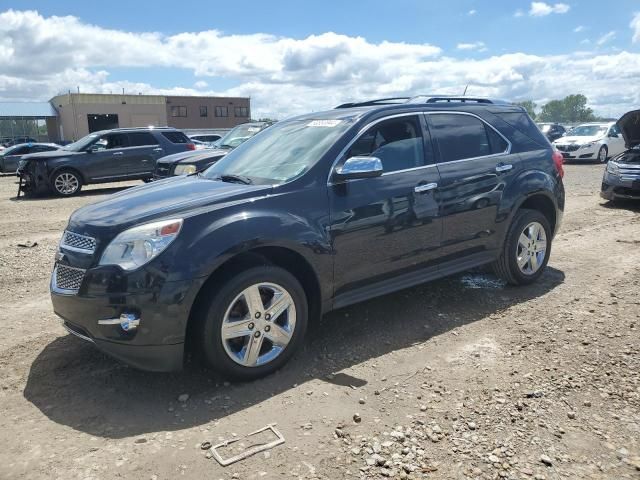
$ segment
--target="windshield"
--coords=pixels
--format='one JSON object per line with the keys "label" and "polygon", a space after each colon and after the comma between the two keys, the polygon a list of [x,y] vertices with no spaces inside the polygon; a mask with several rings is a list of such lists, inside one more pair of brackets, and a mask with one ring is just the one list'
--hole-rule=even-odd
{"label": "windshield", "polygon": [[4,150],[0,151],[0,156],[9,156],[15,154],[13,153],[20,149],[25,145],[21,144],[20,144],[13,146],[9,147]]}
{"label": "windshield", "polygon": [[62,146],[63,150],[75,152],[79,152],[84,150],[96,140],[100,137],[95,134],[90,134],[73,143],[67,145],[63,147]]}
{"label": "windshield", "polygon": [[581,125],[583,126],[578,126],[574,128],[570,131],[570,136],[583,136],[587,137],[596,136],[603,136],[607,130],[607,126],[599,125]]}
{"label": "windshield", "polygon": [[221,147],[226,147],[235,148],[252,136],[262,130],[262,126],[258,125],[244,124],[234,128],[219,140],[217,141],[216,146]]}
{"label": "windshield", "polygon": [[204,177],[211,179],[219,179],[225,176],[238,176],[248,179],[251,183],[264,184],[282,184],[299,177],[310,169],[345,131],[351,126],[351,120],[310,120],[306,119],[278,123],[270,127],[258,136],[237,148],[204,172]]}

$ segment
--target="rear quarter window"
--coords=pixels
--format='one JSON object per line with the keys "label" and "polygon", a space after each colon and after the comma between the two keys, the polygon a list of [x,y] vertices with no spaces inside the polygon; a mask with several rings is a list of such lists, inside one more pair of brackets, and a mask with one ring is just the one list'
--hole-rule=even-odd
{"label": "rear quarter window", "polygon": [[547,145],[548,141],[546,137],[525,112],[508,112],[492,111],[492,113],[517,130],[528,137],[535,142],[543,146]]}
{"label": "rear quarter window", "polygon": [[191,143],[191,141],[184,133],[180,132],[162,132],[162,134],[166,139],[175,144],[184,144]]}

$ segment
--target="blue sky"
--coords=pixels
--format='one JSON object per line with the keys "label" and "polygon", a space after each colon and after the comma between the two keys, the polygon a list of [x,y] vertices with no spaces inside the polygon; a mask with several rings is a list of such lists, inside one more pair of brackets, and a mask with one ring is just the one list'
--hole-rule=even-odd
{"label": "blue sky", "polygon": [[[365,78],[368,85],[362,92],[398,92],[422,86],[456,89],[474,78],[475,72],[493,71],[477,84],[477,92],[502,93],[521,100],[528,93],[525,81],[530,77],[531,98],[544,102],[553,96],[553,70],[557,73],[558,94],[565,93],[572,76],[561,59],[592,58],[591,71],[604,64],[616,69],[630,60],[621,53],[630,55],[633,63],[639,62],[640,43],[630,23],[640,8],[639,0],[621,0],[609,3],[592,0],[549,2],[477,0],[421,1],[411,0],[377,1],[279,1],[209,2],[185,0],[178,2],[143,2],[112,0],[105,2],[49,1],[0,1],[0,13],[10,10],[19,13],[32,10],[47,23],[54,16],[73,16],[80,25],[97,27],[104,30],[141,35],[156,33],[165,41],[174,36],[216,30],[221,37],[239,36],[249,50],[264,43],[251,37],[259,33],[294,42],[303,42],[310,36],[319,36],[331,32],[341,35],[349,52],[358,52],[361,46],[352,40],[360,36],[372,47],[366,61],[376,61],[375,50],[386,42],[395,45],[394,51],[379,56],[379,61],[389,66],[375,88],[376,78]],[[78,65],[65,65],[64,81],[73,83],[74,74],[66,70],[75,68],[76,82],[91,88],[99,84],[102,90],[122,86],[147,90],[189,89],[203,92],[249,94],[261,102],[268,102],[268,95],[279,95],[277,85],[287,85],[322,99],[322,89],[331,89],[333,98],[345,98],[345,90],[335,90],[335,76],[322,77],[326,84],[310,82],[318,72],[309,69],[306,76],[286,75],[287,67],[254,66],[250,53],[243,54],[251,66],[243,72],[241,64],[231,69],[202,67],[209,62],[233,62],[234,42],[224,42],[226,54],[210,52],[209,48],[222,48],[218,43],[195,43],[190,55],[202,57],[201,66],[197,67],[197,59],[189,58],[182,67],[179,59],[116,59],[111,63],[94,50]],[[628,86],[617,99],[606,91],[606,84],[592,86],[595,108],[615,110],[617,105],[640,99],[637,87]],[[397,53],[402,56],[416,55],[416,64],[422,67],[421,75],[439,76],[436,61],[451,69],[445,82],[435,78],[427,84],[411,77],[409,61],[394,63]],[[325,62],[325,72],[344,60],[345,48],[336,48],[335,57],[323,54],[320,63]],[[0,71],[0,98],[18,98],[6,89],[19,82],[5,80],[4,88]],[[439,50],[434,56],[404,51],[426,44]],[[533,79],[544,58],[550,63],[543,81]],[[510,74],[498,72],[499,58],[507,55]],[[23,26],[6,35],[29,35],[28,28]],[[456,72],[466,72],[470,73],[457,85],[455,80]],[[577,76],[574,89],[589,88]],[[314,52],[326,41],[322,38],[311,47]],[[362,83],[368,69],[353,77]],[[399,68],[396,79],[392,79],[392,68]],[[602,81],[610,80],[611,72],[605,72]],[[100,43],[100,39],[89,37],[85,41]],[[320,108],[312,98],[308,107]],[[269,113],[270,106],[265,104],[258,107]],[[309,52],[306,45],[300,45],[303,55]],[[289,51],[286,45],[277,48],[279,52]],[[2,41],[0,37],[0,64],[2,59]],[[38,89],[26,89],[30,95]]]}

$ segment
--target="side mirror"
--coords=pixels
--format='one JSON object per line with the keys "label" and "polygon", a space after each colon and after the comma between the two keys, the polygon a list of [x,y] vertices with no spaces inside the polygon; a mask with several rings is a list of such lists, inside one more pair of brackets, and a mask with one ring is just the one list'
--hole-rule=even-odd
{"label": "side mirror", "polygon": [[611,138],[617,138],[620,136],[616,133],[609,133],[608,137],[609,136]]}
{"label": "side mirror", "polygon": [[381,176],[383,172],[383,168],[381,160],[377,157],[355,156],[346,160],[342,166],[338,167],[335,171],[335,178],[341,180],[369,178]]}

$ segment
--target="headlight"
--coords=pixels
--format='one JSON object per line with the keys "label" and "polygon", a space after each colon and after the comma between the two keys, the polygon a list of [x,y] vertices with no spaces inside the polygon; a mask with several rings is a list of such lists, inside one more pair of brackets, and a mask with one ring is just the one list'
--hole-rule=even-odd
{"label": "headlight", "polygon": [[187,175],[191,174],[196,173],[197,169],[195,165],[177,165],[174,171],[175,176],[176,175]]}
{"label": "headlight", "polygon": [[133,270],[149,262],[167,248],[179,234],[183,223],[183,219],[173,219],[137,226],[120,233],[106,248],[100,260],[100,265],[118,265],[125,270]]}
{"label": "headlight", "polygon": [[620,172],[619,167],[616,163],[612,162],[607,163],[607,168],[606,170],[610,175],[615,176],[620,176]]}
{"label": "headlight", "polygon": [[595,142],[591,142],[589,143],[583,144],[581,147],[582,149],[591,148],[595,146]]}

